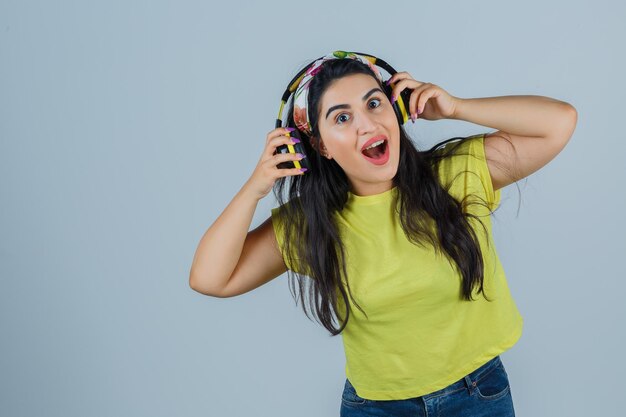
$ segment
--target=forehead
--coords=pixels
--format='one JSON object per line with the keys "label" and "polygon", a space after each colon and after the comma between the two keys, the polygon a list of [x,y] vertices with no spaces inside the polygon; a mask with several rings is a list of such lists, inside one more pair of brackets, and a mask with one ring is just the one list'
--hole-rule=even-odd
{"label": "forehead", "polygon": [[334,105],[341,104],[348,104],[352,102],[356,103],[360,102],[364,94],[373,88],[380,86],[373,77],[365,74],[353,74],[333,81],[325,91],[321,100],[321,107],[323,111]]}

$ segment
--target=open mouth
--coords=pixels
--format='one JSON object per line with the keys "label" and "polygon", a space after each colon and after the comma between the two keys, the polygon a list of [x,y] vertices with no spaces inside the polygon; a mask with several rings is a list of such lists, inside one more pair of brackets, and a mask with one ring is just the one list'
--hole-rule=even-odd
{"label": "open mouth", "polygon": [[388,142],[386,139],[378,145],[368,149],[366,149],[361,152],[364,157],[369,161],[377,165],[383,164],[387,162],[389,155],[389,149]]}

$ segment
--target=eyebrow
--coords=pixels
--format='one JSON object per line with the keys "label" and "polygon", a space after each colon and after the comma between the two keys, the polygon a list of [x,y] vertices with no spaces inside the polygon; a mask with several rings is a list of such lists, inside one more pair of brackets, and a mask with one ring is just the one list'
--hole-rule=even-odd
{"label": "eyebrow", "polygon": [[[327,119],[330,114],[335,110],[340,109],[346,109],[351,107],[347,104],[341,104],[330,107],[328,110],[325,117]],[[379,91],[379,92],[383,93],[383,92],[380,88],[376,87],[371,90],[364,95],[362,99],[364,101],[371,95],[375,92]]]}

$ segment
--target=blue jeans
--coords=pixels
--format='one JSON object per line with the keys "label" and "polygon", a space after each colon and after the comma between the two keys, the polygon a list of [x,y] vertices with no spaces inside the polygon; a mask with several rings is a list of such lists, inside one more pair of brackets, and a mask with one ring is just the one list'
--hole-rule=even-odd
{"label": "blue jeans", "polygon": [[495,417],[514,417],[515,415],[508,376],[499,356],[497,356],[463,378],[442,389],[422,396],[399,400],[375,400],[365,399],[357,395],[354,388],[347,378],[345,383],[341,402],[340,417],[380,416],[391,417],[432,417],[436,416],[445,417],[480,417],[484,416]]}

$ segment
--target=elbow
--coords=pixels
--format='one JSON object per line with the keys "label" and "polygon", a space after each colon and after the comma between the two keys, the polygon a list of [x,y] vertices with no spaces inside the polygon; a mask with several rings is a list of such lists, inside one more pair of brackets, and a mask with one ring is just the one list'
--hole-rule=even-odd
{"label": "elbow", "polygon": [[573,135],[577,124],[578,116],[577,111],[574,106],[568,103],[563,103],[561,114],[553,119],[552,129],[549,137],[558,142],[562,145],[562,147],[566,146]]}
{"label": "elbow", "polygon": [[189,286],[192,290],[197,291],[198,291],[197,288],[196,280],[195,280],[193,275],[191,274],[190,273],[188,283],[189,281]]}
{"label": "elbow", "polygon": [[565,132],[565,136],[568,142],[573,134],[576,128],[578,120],[578,115],[577,111],[575,107],[568,103],[567,106],[567,112]]}
{"label": "elbow", "polygon": [[565,111],[570,122],[575,126],[577,123],[578,118],[578,114],[576,108],[572,105],[569,103],[565,103]]}
{"label": "elbow", "polygon": [[204,287],[198,283],[197,279],[194,278],[194,276],[190,275],[189,280],[189,287],[193,290],[203,295],[219,298],[228,298],[227,296],[218,291],[215,291]]}
{"label": "elbow", "polygon": [[197,279],[192,275],[190,275],[189,280],[189,287],[193,290],[204,295],[209,295],[202,287],[199,283]]}

